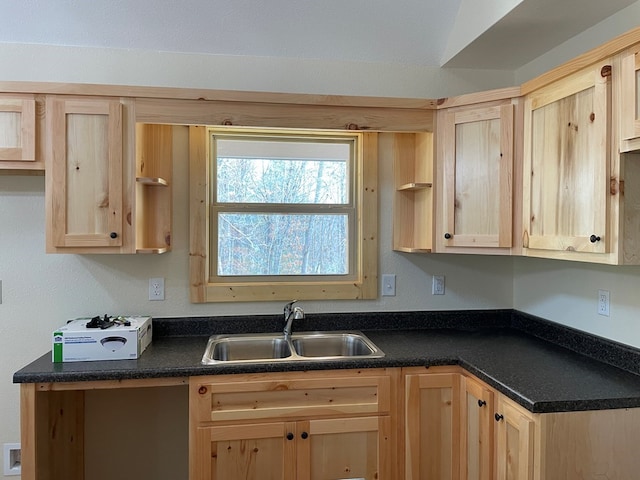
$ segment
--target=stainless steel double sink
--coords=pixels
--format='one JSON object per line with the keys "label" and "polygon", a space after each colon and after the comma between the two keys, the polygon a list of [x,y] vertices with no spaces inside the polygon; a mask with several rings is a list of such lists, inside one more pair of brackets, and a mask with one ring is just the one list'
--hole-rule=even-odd
{"label": "stainless steel double sink", "polygon": [[215,335],[210,337],[201,362],[208,365],[302,361],[314,361],[337,360],[355,358],[381,358],[385,355],[375,344],[362,333],[357,331],[339,331],[335,332],[304,332],[294,333],[287,337],[280,333]]}

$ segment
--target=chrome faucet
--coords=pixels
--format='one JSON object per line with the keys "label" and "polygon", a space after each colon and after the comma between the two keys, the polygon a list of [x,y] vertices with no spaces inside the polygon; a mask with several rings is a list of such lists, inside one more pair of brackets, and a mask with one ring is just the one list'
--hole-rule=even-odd
{"label": "chrome faucet", "polygon": [[303,310],[300,306],[292,307],[298,301],[294,299],[294,301],[287,303],[284,308],[284,314],[285,326],[283,332],[286,339],[291,335],[292,325],[293,320],[305,319],[305,315]]}

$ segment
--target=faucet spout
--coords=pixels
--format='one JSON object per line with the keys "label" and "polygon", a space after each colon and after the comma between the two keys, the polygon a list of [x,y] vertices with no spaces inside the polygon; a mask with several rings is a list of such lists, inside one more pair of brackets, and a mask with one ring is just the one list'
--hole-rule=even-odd
{"label": "faucet spout", "polygon": [[293,304],[297,302],[297,299],[285,305],[284,310],[284,314],[285,326],[283,332],[286,339],[291,335],[292,328],[292,324],[293,320],[305,319],[305,315],[303,310],[300,306],[293,307]]}

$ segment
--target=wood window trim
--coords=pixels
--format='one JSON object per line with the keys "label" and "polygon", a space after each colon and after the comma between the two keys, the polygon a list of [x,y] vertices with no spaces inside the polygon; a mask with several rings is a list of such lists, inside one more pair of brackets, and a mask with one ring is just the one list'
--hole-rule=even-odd
{"label": "wood window trim", "polygon": [[361,172],[357,180],[358,211],[357,226],[357,267],[356,280],[320,282],[316,281],[300,282],[281,282],[277,284],[254,282],[240,282],[210,283],[209,278],[209,190],[207,170],[208,147],[207,126],[191,126],[189,130],[190,194],[190,251],[189,258],[190,280],[190,299],[192,303],[264,301],[302,300],[373,299],[377,298],[377,161],[377,133],[368,132],[362,134]]}

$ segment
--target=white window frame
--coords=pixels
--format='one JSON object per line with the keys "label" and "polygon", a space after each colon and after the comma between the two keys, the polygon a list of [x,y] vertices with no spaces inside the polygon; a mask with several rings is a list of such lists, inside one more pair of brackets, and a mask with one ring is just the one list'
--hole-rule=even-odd
{"label": "white window frame", "polygon": [[[327,299],[377,299],[377,133],[370,133],[318,130],[260,129],[190,126],[190,293],[192,303],[224,302],[269,301]],[[212,214],[212,183],[210,149],[210,140],[212,132],[225,133],[258,134],[262,136],[275,135],[296,135],[343,138],[354,138],[356,145],[354,162],[355,169],[351,195],[355,206],[354,232],[350,232],[350,254],[353,258],[354,271],[347,275],[279,277],[276,281],[269,277],[220,277],[211,274],[211,256],[218,253],[211,250],[215,242],[211,242]]]}

